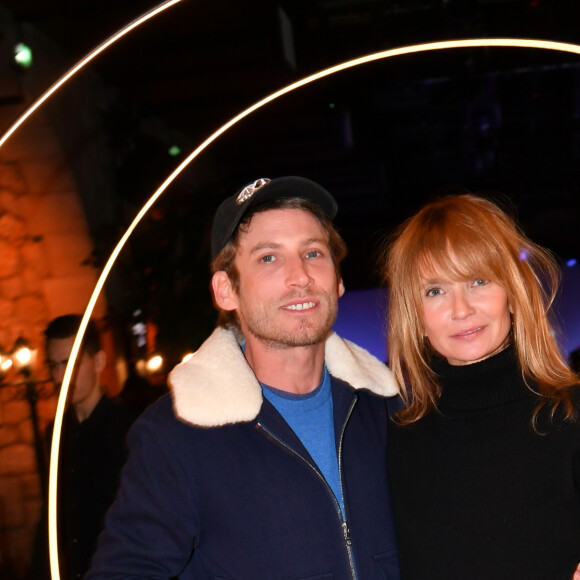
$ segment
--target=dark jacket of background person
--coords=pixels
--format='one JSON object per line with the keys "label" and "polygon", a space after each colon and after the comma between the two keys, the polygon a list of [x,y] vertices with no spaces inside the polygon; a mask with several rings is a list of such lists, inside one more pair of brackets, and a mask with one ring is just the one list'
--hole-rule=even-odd
{"label": "dark jacket of background person", "polygon": [[[136,415],[132,410],[117,404],[112,400],[103,396],[89,417],[80,423],[73,409],[67,409],[63,417],[59,457],[57,509],[57,522],[60,572],[62,580],[74,580],[83,578],[87,571],[96,548],[98,536],[103,529],[105,513],[112,503],[118,488],[121,469],[126,459],[125,437]],[[45,510],[40,523],[28,580],[46,580],[50,578],[47,531],[48,527],[47,514]],[[52,440],[53,423],[47,428],[46,441],[49,448]]]}
{"label": "dark jacket of background person", "polygon": [[98,536],[103,527],[105,514],[115,498],[119,483],[120,472],[126,458],[125,437],[135,417],[132,411],[103,396],[89,417],[80,423],[71,409],[67,410],[64,417],[59,466],[59,485],[58,502],[61,567],[69,579],[82,578],[87,571],[96,548]]}
{"label": "dark jacket of background person", "polygon": [[511,347],[490,358],[465,366],[453,366],[436,356],[432,365],[443,387],[437,409],[412,425],[389,427],[388,471],[391,480],[402,580],[515,580],[569,580],[580,559],[580,424],[561,421],[558,410],[553,421],[549,419],[550,408],[542,410],[535,432],[531,419],[539,398],[525,383]]}
{"label": "dark jacket of background person", "polygon": [[182,579],[276,579],[393,580],[399,577],[385,462],[386,456],[387,421],[385,400],[365,389],[386,393],[395,391],[385,381],[386,367],[363,351],[334,335],[327,341],[326,364],[331,375],[336,439],[348,529],[343,523],[337,501],[313,460],[292,430],[268,401],[263,400],[260,388],[231,332],[218,328],[189,362],[179,366],[171,377],[174,401],[167,395],[151,406],[133,426],[128,438],[130,456],[122,476],[120,492],[109,513],[88,580],[131,578],[165,579],[175,575]]}

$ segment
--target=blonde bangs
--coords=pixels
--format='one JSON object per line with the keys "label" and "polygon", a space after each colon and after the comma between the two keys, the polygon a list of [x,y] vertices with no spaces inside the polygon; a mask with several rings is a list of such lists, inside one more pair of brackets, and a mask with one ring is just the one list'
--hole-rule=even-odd
{"label": "blonde bangs", "polygon": [[442,235],[432,236],[439,232],[427,231],[423,239],[423,250],[419,257],[419,263],[420,278],[429,279],[459,280],[464,281],[476,278],[487,278],[503,286],[509,285],[506,279],[506,264],[513,265],[514,256],[506,247],[505,241],[494,235],[484,240],[477,238],[473,232],[464,228],[459,225],[451,224]]}

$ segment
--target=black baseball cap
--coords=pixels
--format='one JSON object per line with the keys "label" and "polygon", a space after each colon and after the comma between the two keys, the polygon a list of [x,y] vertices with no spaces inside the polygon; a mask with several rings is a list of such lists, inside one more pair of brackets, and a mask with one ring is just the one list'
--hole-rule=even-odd
{"label": "black baseball cap", "polygon": [[317,204],[331,221],[337,214],[337,203],[333,196],[323,187],[308,179],[295,176],[288,176],[273,179],[261,178],[243,187],[232,196],[225,199],[218,208],[214,217],[212,232],[212,260],[216,257],[230,239],[248,209],[257,203],[273,199],[280,199],[298,197],[310,200]]}

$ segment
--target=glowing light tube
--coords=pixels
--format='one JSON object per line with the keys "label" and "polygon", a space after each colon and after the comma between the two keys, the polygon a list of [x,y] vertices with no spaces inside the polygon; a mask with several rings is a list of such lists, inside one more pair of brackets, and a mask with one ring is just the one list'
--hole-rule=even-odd
{"label": "glowing light tube", "polygon": [[101,273],[82,319],[78,334],[75,339],[64,377],[58,404],[53,436],[49,480],[49,540],[52,577],[57,580],[61,579],[58,570],[56,508],[58,449],[65,401],[75,362],[87,325],[106,280],[116,260],[131,234],[152,206],[168,187],[191,162],[205,149],[233,126],[259,109],[288,93],[321,79],[342,71],[375,61],[407,54],[438,50],[477,47],[516,47],[545,49],[580,54],[580,45],[532,39],[471,39],[428,43],[393,49],[372,54],[351,60],[323,70],[304,78],[273,93],[244,110],[222,126],[198,146],[166,179],[152,195],[135,217],[113,251]]}
{"label": "glowing light tube", "polygon": [[[415,45],[378,52],[351,60],[320,71],[278,90],[244,110],[222,126],[198,146],[163,182],[138,213],[116,246],[104,267],[89,301],[74,342],[66,369],[57,406],[53,434],[49,478],[49,550],[52,579],[60,580],[58,561],[57,540],[57,475],[60,439],[65,404],[74,366],[87,326],[105,282],[117,258],[133,231],[156,201],[185,168],[205,149],[233,126],[259,109],[288,93],[321,79],[351,68],[375,61],[408,54],[439,50],[480,47],[511,47],[543,49],[580,54],[580,45],[543,40],[508,38],[485,38],[435,42]],[[134,21],[102,44],[77,64],[36,101],[8,130],[0,139],[0,148],[16,130],[75,74],[101,53],[121,38],[145,22],[181,0],[169,0]]]}
{"label": "glowing light tube", "polygon": [[116,33],[92,51],[69,70],[34,102],[7,130],[0,139],[0,148],[22,124],[66,83],[96,57],[129,33],[137,28],[141,25],[182,0],[168,0],[136,19]]}

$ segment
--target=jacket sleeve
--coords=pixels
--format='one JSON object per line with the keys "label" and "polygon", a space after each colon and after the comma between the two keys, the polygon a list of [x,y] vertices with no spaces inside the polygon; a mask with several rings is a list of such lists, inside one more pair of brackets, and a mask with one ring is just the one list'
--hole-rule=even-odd
{"label": "jacket sleeve", "polygon": [[192,556],[200,522],[194,506],[194,483],[185,468],[184,450],[179,447],[182,438],[169,436],[165,427],[157,424],[146,415],[135,423],[127,438],[129,453],[128,461],[123,470],[118,494],[105,519],[105,527],[99,538],[98,547],[86,580],[113,579],[165,579],[179,574]]}

